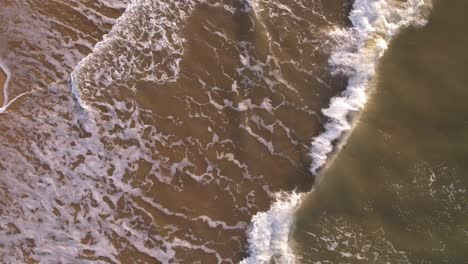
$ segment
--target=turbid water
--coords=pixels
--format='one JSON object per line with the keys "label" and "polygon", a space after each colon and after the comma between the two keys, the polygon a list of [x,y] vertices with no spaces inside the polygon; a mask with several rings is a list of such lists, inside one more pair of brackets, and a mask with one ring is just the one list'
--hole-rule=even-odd
{"label": "turbid water", "polygon": [[[403,55],[396,56],[399,43],[425,25],[430,3],[422,0],[316,0],[310,1],[192,0],[170,1],[144,0],[112,0],[22,1],[0,0],[0,60],[7,75],[6,104],[0,111],[0,263],[239,263],[348,262],[353,257],[372,263],[371,257],[357,250],[340,251],[338,239],[350,235],[356,242],[356,247],[375,258],[375,263],[410,261],[413,246],[411,234],[403,237],[398,225],[402,221],[389,208],[398,204],[386,196],[386,186],[396,187],[402,194],[393,196],[408,207],[397,209],[420,230],[435,219],[417,221],[422,214],[408,209],[426,210],[434,205],[416,205],[418,196],[411,196],[425,180],[417,177],[411,186],[402,172],[410,161],[408,157],[400,164],[389,153],[383,175],[398,169],[400,182],[377,188],[382,180],[358,172],[360,160],[342,161],[355,146],[361,146],[354,158],[385,157],[370,149],[378,143],[394,145],[384,153],[399,152],[396,131],[380,140],[370,140],[363,124],[372,124],[367,116],[393,98],[377,101],[380,89],[375,88],[375,94],[344,152],[332,147],[351,129],[350,117],[363,109],[380,59],[395,36],[409,28],[396,42],[382,65],[377,83],[384,85],[386,78],[409,85],[409,76],[420,76],[418,69],[389,73],[399,79],[385,77],[394,57],[409,58]],[[448,211],[440,210],[440,226],[466,231],[463,220],[453,224],[464,211],[463,188],[452,159],[436,160],[421,156],[421,161],[409,167],[423,175],[425,170],[433,172],[428,186],[440,186],[432,193]],[[460,259],[457,238],[451,234],[452,240],[435,249],[454,259]],[[420,90],[397,102],[422,109]],[[340,166],[354,175],[354,188],[347,189],[338,174]],[[400,132],[401,126],[393,110],[381,109],[394,117],[383,124]],[[415,39],[405,53],[425,59]],[[372,194],[365,189],[381,190],[382,200],[359,194]],[[323,182],[307,195],[321,169]],[[362,224],[370,221],[377,231],[366,233]],[[361,217],[358,224],[347,218],[343,211]],[[358,135],[363,135],[370,143],[353,143]],[[436,125],[443,117],[431,119],[429,110],[425,119]],[[445,9],[437,6],[433,20]],[[401,106],[401,116],[413,120]],[[420,141],[428,132],[414,133]],[[411,139],[415,156],[418,140]],[[324,168],[333,153],[337,159]],[[329,195],[327,204],[316,197]],[[424,244],[418,252],[429,252]],[[406,248],[397,251],[395,243]],[[393,237],[386,237],[391,226]],[[437,229],[429,229],[432,236]]]}
{"label": "turbid water", "polygon": [[329,98],[345,88],[346,77],[331,75],[327,61],[335,41],[328,33],[335,28],[347,26],[350,3],[346,1],[205,1],[201,0],[167,1],[146,0],[124,1],[109,0],[91,1],[2,1],[0,12],[0,58],[9,75],[8,106],[3,109],[0,120],[0,260],[6,263],[237,263],[249,255],[247,237],[252,216],[268,209],[279,191],[309,190],[315,179],[310,171],[310,140],[322,130],[323,117],[319,110],[328,104]]}
{"label": "turbid water", "polygon": [[468,95],[466,71],[468,67],[468,21],[465,13],[468,8],[468,2],[464,0],[451,1],[435,1],[428,24],[424,28],[406,30],[391,43],[389,50],[382,60],[374,82],[372,94],[361,117],[343,150],[337,154],[334,162],[321,176],[322,181],[308,197],[297,213],[293,236],[295,252],[299,263],[468,263],[468,168],[466,160],[468,153]]}

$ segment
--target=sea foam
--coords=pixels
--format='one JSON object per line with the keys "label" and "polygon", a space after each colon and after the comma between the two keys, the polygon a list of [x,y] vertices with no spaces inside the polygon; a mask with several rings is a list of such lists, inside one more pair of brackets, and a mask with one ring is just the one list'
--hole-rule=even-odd
{"label": "sea foam", "polygon": [[[409,0],[404,2],[389,0],[355,0],[349,18],[353,26],[347,29],[336,28],[329,33],[336,44],[330,57],[329,62],[334,74],[343,74],[348,77],[348,84],[346,90],[339,95],[332,98],[329,107],[321,111],[328,119],[323,132],[312,140],[310,155],[312,159],[310,170],[315,175],[323,168],[335,144],[345,133],[350,131],[352,127],[352,114],[362,110],[367,100],[367,91],[375,74],[379,59],[383,56],[392,38],[401,30],[409,26],[423,26],[427,21],[424,16],[424,12],[430,5],[429,1],[419,0]],[[294,213],[304,196],[294,192],[288,195],[281,194],[267,212],[259,212],[253,217],[248,236],[249,248],[249,256],[240,263],[269,263],[273,261],[280,261],[280,263],[295,263],[293,252],[288,243],[290,229],[293,222]]]}
{"label": "sea foam", "polygon": [[424,25],[426,21],[421,13],[429,5],[422,0],[409,0],[403,3],[389,0],[356,0],[349,18],[353,25],[349,30],[336,29],[330,33],[336,40],[338,44],[331,56],[329,61],[334,73],[343,73],[349,78],[346,90],[338,96],[331,99],[329,107],[321,111],[329,120],[325,125],[325,131],[313,139],[310,154],[313,160],[311,168],[312,173],[316,174],[325,164],[333,149],[333,145],[343,134],[351,129],[350,114],[362,110],[367,100],[366,92],[375,73],[378,62],[388,47],[389,42],[401,29],[412,25],[416,26]]}
{"label": "sea foam", "polygon": [[250,256],[240,262],[242,264],[247,264],[270,263],[273,259],[278,263],[290,263],[294,262],[294,256],[288,244],[288,238],[290,227],[292,223],[292,216],[296,207],[300,204],[303,194],[291,193],[278,193],[275,202],[267,212],[260,212],[253,216],[251,225],[249,229],[248,238],[248,242],[250,246]]}

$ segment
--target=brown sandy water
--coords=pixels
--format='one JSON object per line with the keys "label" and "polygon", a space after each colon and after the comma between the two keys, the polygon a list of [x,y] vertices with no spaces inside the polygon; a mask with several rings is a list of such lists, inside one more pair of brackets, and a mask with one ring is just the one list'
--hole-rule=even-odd
{"label": "brown sandy water", "polygon": [[[252,255],[245,263],[288,263],[291,259],[282,257],[282,249],[287,248],[287,229],[273,230],[284,225],[267,218],[258,241],[247,241],[252,217],[269,209],[279,191],[309,191],[314,181],[311,171],[311,140],[324,130],[323,125],[327,120],[320,110],[328,105],[331,98],[344,89],[353,66],[331,69],[329,58],[338,46],[347,48],[339,59],[352,62],[357,48],[353,42],[358,32],[348,31],[351,2],[342,0],[290,1],[202,0],[164,1],[139,0],[59,1],[0,1],[0,58],[10,74],[9,99],[14,101],[0,117],[0,261],[7,263],[236,263]],[[381,18],[363,12],[363,22]],[[267,250],[256,252],[251,246],[266,246]],[[372,7],[374,2],[362,0],[363,7]],[[403,19],[397,14],[393,14],[388,21]],[[389,9],[403,1],[390,1]],[[376,46],[372,38],[364,46]],[[346,74],[331,74],[332,70]],[[286,243],[281,239],[286,232]]]}
{"label": "brown sandy water", "polygon": [[311,139],[321,131],[324,120],[319,110],[328,104],[329,99],[345,87],[345,78],[330,75],[328,60],[334,41],[327,34],[336,27],[346,27],[350,4],[346,1],[256,1],[254,7],[247,1],[136,1],[122,14],[129,1],[2,1],[0,13],[0,57],[10,72],[9,99],[22,95],[0,117],[0,259],[6,263],[236,263],[247,256],[246,232],[252,216],[268,209],[277,191],[309,191],[314,179],[310,172],[309,144]]}

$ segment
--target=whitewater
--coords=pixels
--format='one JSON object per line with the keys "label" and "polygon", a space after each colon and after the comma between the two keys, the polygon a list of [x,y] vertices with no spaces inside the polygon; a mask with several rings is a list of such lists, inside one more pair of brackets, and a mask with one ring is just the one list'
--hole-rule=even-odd
{"label": "whitewater", "polygon": [[[402,30],[410,26],[421,27],[427,23],[427,11],[431,5],[431,1],[417,0],[409,0],[404,2],[388,0],[355,0],[349,18],[353,26],[348,29],[337,28],[330,33],[335,41],[335,47],[329,61],[330,67],[335,74],[344,74],[349,78],[346,90],[340,95],[332,98],[329,107],[322,110],[323,114],[329,118],[323,133],[313,139],[310,155],[312,157],[311,172],[317,176],[315,189],[320,181],[319,171],[330,162],[330,155],[334,150],[335,145],[343,146],[345,142],[338,143],[349,134],[358,119],[358,114],[365,106],[379,60],[384,54],[393,38]],[[279,263],[296,263],[293,251],[288,243],[289,234],[293,220],[295,210],[300,206],[301,202],[307,194],[293,192],[277,194],[277,201],[273,203],[269,211],[259,213],[253,217],[248,236],[250,256],[240,262],[243,264],[268,263],[275,260]]]}
{"label": "whitewater", "polygon": [[[285,4],[268,1],[199,1],[103,0],[90,7],[74,0],[69,7],[84,18],[79,23],[91,23],[79,31],[68,19],[52,18],[38,12],[21,16],[41,19],[40,23],[28,20],[10,32],[34,39],[47,38],[32,44],[33,50],[17,60],[14,52],[6,53],[2,66],[8,77],[5,87],[5,105],[1,108],[0,187],[6,191],[0,195],[0,257],[8,263],[32,260],[42,263],[119,263],[156,260],[165,263],[196,259],[208,263],[243,259],[241,263],[295,263],[294,248],[288,243],[295,212],[308,194],[298,190],[291,192],[277,190],[300,188],[302,182],[312,182],[311,175],[316,175],[314,189],[320,181],[319,173],[330,163],[352,129],[366,101],[378,63],[394,36],[407,27],[425,25],[429,1],[355,0],[349,15],[350,27],[340,24],[341,17],[328,16],[321,2],[295,1]],[[317,102],[333,93],[326,80],[331,75],[348,79],[346,90],[334,98],[321,113],[327,120],[323,123],[315,109]],[[297,40],[284,35],[285,29],[297,29]],[[322,66],[322,54],[329,54],[328,65]],[[318,83],[317,92],[307,86]],[[325,125],[317,134],[315,126]],[[94,27],[104,35],[93,34]]]}

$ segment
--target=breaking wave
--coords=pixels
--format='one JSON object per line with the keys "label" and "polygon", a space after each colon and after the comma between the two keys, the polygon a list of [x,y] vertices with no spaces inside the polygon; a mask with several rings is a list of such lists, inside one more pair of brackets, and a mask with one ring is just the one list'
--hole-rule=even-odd
{"label": "breaking wave", "polygon": [[[323,132],[312,140],[312,145],[310,155],[312,157],[311,172],[315,175],[324,167],[334,146],[344,134],[352,129],[352,115],[362,110],[367,100],[367,92],[374,77],[379,60],[387,49],[390,41],[401,30],[410,26],[422,26],[426,24],[425,12],[431,3],[423,0],[394,1],[390,0],[355,0],[349,18],[352,24],[349,29],[335,28],[330,34],[336,42],[334,50],[329,60],[330,65],[334,74],[343,74],[348,77],[348,84],[346,90],[341,94],[331,99],[329,107],[321,111],[328,119]],[[279,195],[276,202],[272,204],[269,211],[259,213],[253,217],[249,235],[249,248],[250,256],[240,263],[268,263],[273,260],[281,260],[280,263],[294,263],[295,259],[291,249],[288,244],[288,238],[295,211],[300,204],[302,194],[292,193],[287,195],[283,194]]]}
{"label": "breaking wave", "polygon": [[[13,34],[39,40],[39,34],[50,36],[20,61],[11,51],[4,68],[12,78],[8,91],[11,98],[0,112],[25,93],[31,95],[19,99],[19,111],[6,111],[0,118],[1,140],[0,171],[5,177],[0,178],[0,238],[0,255],[7,264],[32,259],[40,263],[100,263],[120,263],[122,257],[137,259],[134,252],[166,263],[200,252],[208,263],[231,260],[223,258],[235,253],[238,261],[244,245],[241,240],[250,217],[259,210],[264,210],[276,196],[269,210],[253,216],[248,232],[249,256],[240,263],[246,264],[271,262],[294,263],[294,254],[287,242],[295,211],[305,196],[297,192],[273,194],[279,188],[268,181],[283,174],[253,173],[248,164],[236,155],[238,143],[227,135],[237,127],[264,152],[285,162],[274,166],[301,168],[302,163],[290,159],[290,152],[299,153],[303,143],[306,157],[310,134],[303,140],[277,118],[276,108],[288,103],[281,89],[292,93],[291,100],[302,101],[302,95],[292,79],[317,78],[316,82],[323,83],[306,54],[316,52],[318,40],[308,39],[313,24],[306,24],[292,50],[278,51],[282,38],[266,31],[261,38],[253,38],[249,33],[257,28],[256,22],[269,23],[261,15],[257,1],[244,0],[240,6],[207,1],[100,0],[92,8],[73,0],[70,7],[83,16],[79,23],[90,22],[91,33],[75,32],[73,21],[68,25],[44,15],[39,15],[41,23],[30,20],[20,23]],[[336,28],[329,33],[336,45],[329,62],[334,72],[349,77],[349,85],[344,93],[332,99],[330,106],[322,111],[329,119],[324,132],[313,140],[310,155],[313,160],[310,171],[315,174],[323,167],[337,140],[351,128],[350,115],[362,109],[366,100],[366,93],[378,62],[392,37],[402,28],[412,25],[424,24],[422,0],[397,1],[387,0],[356,0],[349,18],[353,26],[349,29]],[[193,11],[203,14],[208,7],[232,19],[234,13],[240,27],[218,31],[211,22],[202,25],[196,33],[213,34],[221,47],[213,49],[217,60],[233,55],[231,76],[226,75],[224,67],[218,67],[227,82],[208,84],[195,72],[201,65],[192,66],[193,72],[180,74],[189,36],[185,38],[183,25],[200,26],[200,23],[187,22]],[[165,99],[176,106],[188,106],[185,120],[168,110],[166,118],[158,116],[125,98],[135,96],[147,83],[169,86],[182,79],[188,88]],[[291,27],[304,21],[287,6],[275,2],[276,18],[284,17]],[[198,119],[209,123],[207,137],[189,135],[183,130],[194,131],[185,121]],[[150,195],[155,185],[162,196],[172,196],[176,208],[169,208]],[[290,103],[289,107],[307,117],[302,120],[315,120],[317,114],[306,106]],[[211,199],[224,199],[236,217],[226,217]],[[283,136],[288,153],[274,144],[272,135],[276,129],[284,130]],[[191,210],[185,206],[196,198],[211,204]],[[326,25],[334,25],[311,7],[315,19]],[[235,173],[224,175],[218,161],[236,169]],[[300,74],[288,79],[283,76],[286,66]],[[268,47],[268,56],[255,53],[255,45]],[[101,14],[93,9],[104,8],[114,15],[126,8],[122,16]],[[251,99],[251,91],[264,85],[264,91],[256,89],[258,100]],[[298,61],[286,59],[286,54],[297,52]],[[297,9],[303,9],[303,1],[293,1]],[[108,33],[102,42],[95,32]],[[180,230],[189,224],[200,230]],[[194,92],[193,99],[179,94]],[[226,108],[234,117],[221,115]],[[68,81],[75,97],[70,99]],[[19,17],[37,17],[26,12]],[[35,10],[35,5],[18,10]],[[53,30],[57,24],[67,30]],[[221,86],[230,87],[229,91],[220,91]],[[33,78],[38,87],[28,85]],[[179,178],[182,172],[191,177]],[[258,21],[248,16],[253,12]],[[192,36],[192,41],[204,41]],[[218,118],[211,120],[207,113]],[[182,190],[189,190],[184,198]]]}

